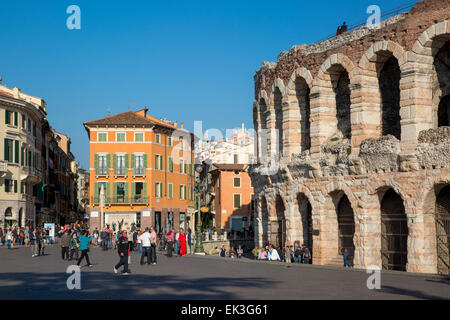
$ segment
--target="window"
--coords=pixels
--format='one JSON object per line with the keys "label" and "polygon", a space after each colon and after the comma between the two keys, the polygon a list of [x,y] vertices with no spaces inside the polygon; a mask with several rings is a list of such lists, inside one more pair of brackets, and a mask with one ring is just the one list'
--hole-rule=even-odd
{"label": "window", "polygon": [[133,193],[134,193],[133,198],[134,196],[133,202],[136,203],[142,203],[146,202],[145,187],[144,188],[145,183],[143,182],[137,182],[134,184],[134,188]]}
{"label": "window", "polygon": [[162,183],[160,182],[156,182],[155,185],[155,197],[160,198],[162,197]]}
{"label": "window", "polygon": [[168,137],[168,146],[172,146],[172,137]]}
{"label": "window", "polygon": [[173,172],[173,159],[174,158],[170,157],[168,159],[169,168],[169,172]]}
{"label": "window", "polygon": [[27,121],[27,129],[30,133],[31,131],[31,119],[28,118]]}
{"label": "window", "polygon": [[181,159],[180,162],[180,173],[186,173],[185,170],[185,160]]}
{"label": "window", "polygon": [[119,142],[125,142],[126,140],[126,133],[117,133],[116,136],[116,141]]}
{"label": "window", "polygon": [[241,178],[234,178],[234,187],[236,188],[240,188],[241,186]]}
{"label": "window", "polygon": [[134,155],[134,167],[135,169],[134,174],[137,175],[141,176],[145,175],[145,171],[144,156],[146,155]]}
{"label": "window", "polygon": [[98,133],[98,142],[107,142],[107,133]]}
{"label": "window", "polygon": [[101,154],[97,155],[96,156],[97,160],[96,173],[97,176],[106,176],[108,175],[109,167],[109,155]]}
{"label": "window", "polygon": [[241,208],[241,195],[239,194],[235,194],[233,195],[234,199],[234,209],[238,209]]}
{"label": "window", "polygon": [[36,124],[37,123],[33,122],[33,136],[36,137],[37,136],[36,129]]}
{"label": "window", "polygon": [[12,180],[8,179],[4,179],[5,191],[5,192],[9,193],[7,192],[11,192],[12,186]]}
{"label": "window", "polygon": [[116,199],[115,203],[126,203],[126,190],[125,182],[117,182],[116,185]]}
{"label": "window", "polygon": [[22,129],[24,129],[25,131],[26,127],[26,117],[23,113],[22,116]]}
{"label": "window", "polygon": [[113,155],[116,159],[115,160],[115,174],[118,175],[125,176],[127,172],[127,168],[128,166],[127,162],[128,155],[124,154]]}
{"label": "window", "polygon": [[186,186],[184,185],[180,185],[180,200],[186,200]]}
{"label": "window", "polygon": [[141,133],[135,133],[135,142],[143,142],[144,140],[144,133],[140,132]]}
{"label": "window", "polygon": [[4,160],[9,162],[13,162],[13,140],[4,138]]}
{"label": "window", "polygon": [[156,138],[154,139],[156,139],[156,143],[159,144],[160,144],[160,138],[161,140],[160,134],[156,134]]}
{"label": "window", "polygon": [[155,155],[155,169],[158,170],[163,170],[163,159],[161,155]]}
{"label": "window", "polygon": [[180,139],[179,145],[180,143],[180,149],[183,150],[184,150],[184,141],[182,136],[178,139]]}
{"label": "window", "polygon": [[106,199],[108,195],[107,192],[107,182],[98,182],[98,200],[97,198],[95,202],[98,203],[100,202],[101,188],[103,185],[105,196]]}
{"label": "window", "polygon": [[238,164],[238,154],[234,154],[234,164]]}
{"label": "window", "polygon": [[173,199],[173,185],[174,184],[170,183],[168,185],[168,197],[169,199]]}

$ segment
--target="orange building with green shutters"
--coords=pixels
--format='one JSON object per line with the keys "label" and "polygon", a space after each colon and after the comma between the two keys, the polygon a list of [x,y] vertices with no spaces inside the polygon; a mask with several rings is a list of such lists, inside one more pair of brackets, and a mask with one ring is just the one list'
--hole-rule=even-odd
{"label": "orange building with green shutters", "polygon": [[[136,112],[130,111],[83,123],[89,136],[90,146],[90,222],[91,231],[107,224],[117,229],[120,223],[127,229],[131,229],[133,224],[142,228],[154,226],[158,232],[169,227],[179,230],[180,225],[186,229],[188,224],[187,212],[194,207],[194,173],[193,134],[178,126],[176,121],[160,120],[147,114],[148,109],[143,109]],[[100,207],[100,192],[102,184],[105,192],[105,208],[102,216]]]}

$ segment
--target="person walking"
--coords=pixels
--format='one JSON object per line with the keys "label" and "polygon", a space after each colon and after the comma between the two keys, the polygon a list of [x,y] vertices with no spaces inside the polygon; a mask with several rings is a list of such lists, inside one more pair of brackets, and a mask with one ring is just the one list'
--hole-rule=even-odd
{"label": "person walking", "polygon": [[311,257],[311,253],[308,247],[304,246],[303,251],[303,264],[309,264],[310,262]]}
{"label": "person walking", "polygon": [[141,255],[142,253],[142,242],[139,238],[144,232],[143,233],[140,229],[138,235],[137,233],[137,238],[136,243],[138,254]]}
{"label": "person walking", "polygon": [[226,256],[226,250],[225,245],[222,245],[222,247],[219,254],[221,258],[222,257],[225,258]]}
{"label": "person walking", "polygon": [[61,248],[62,260],[68,260],[69,258],[69,250],[71,239],[68,229],[63,234],[61,238]]}
{"label": "person walking", "polygon": [[182,227],[180,230],[179,238],[180,256],[185,256],[186,254],[187,249],[186,248],[186,236]]}
{"label": "person walking", "polygon": [[93,267],[93,266],[90,262],[88,252],[89,248],[89,244],[92,240],[92,236],[89,236],[87,231],[83,231],[81,232],[80,241],[80,245],[81,255],[77,263],[78,267],[83,259],[84,258],[86,258],[87,266],[89,267]]}
{"label": "person walking", "polygon": [[156,253],[157,243],[157,235],[154,228],[152,226],[150,229],[150,240],[151,246],[150,250],[151,258],[151,263],[152,265],[156,265],[157,263],[157,257]]}
{"label": "person walking", "polygon": [[192,252],[192,233],[190,228],[188,228],[187,237],[187,244],[189,249],[189,253],[191,256]]}
{"label": "person walking", "polygon": [[39,233],[39,247],[40,255],[44,256],[45,254],[45,246],[46,248],[45,239],[45,231],[41,230]]}
{"label": "person walking", "polygon": [[151,265],[151,240],[150,242],[151,235],[148,227],[145,227],[145,232],[141,234],[138,238],[138,241],[140,241],[140,245],[142,245],[142,252],[140,261],[140,265],[144,265],[144,259],[146,255],[147,257],[147,264]]}
{"label": "person walking", "polygon": [[133,232],[129,231],[131,232],[128,232],[127,236],[129,248],[129,252],[132,252],[133,250]]}
{"label": "person walking", "polygon": [[350,267],[351,269],[352,265],[350,255],[350,253],[349,253],[347,248],[345,248],[343,252],[344,267]]}
{"label": "person walking", "polygon": [[36,229],[33,229],[33,231],[29,233],[29,238],[31,249],[32,257],[34,257],[38,256],[38,237],[39,237],[37,232]]}
{"label": "person walking", "polygon": [[80,241],[78,237],[76,232],[74,232],[70,240],[70,255],[69,259],[71,262],[75,253],[75,259],[77,260],[79,259],[79,255]]}
{"label": "person walking", "polygon": [[117,246],[119,257],[120,258],[119,262],[115,265],[113,269],[116,274],[118,273],[118,269],[122,266],[124,266],[123,271],[120,273],[123,275],[127,275],[131,273],[129,269],[128,268],[128,262],[129,248],[127,232],[126,230],[123,230],[122,234],[119,238],[116,244]]}
{"label": "person walking", "polygon": [[175,237],[174,233],[172,229],[170,229],[168,233],[167,231],[166,237],[167,247],[167,255],[168,257],[172,257],[173,248],[174,240],[175,242]]}
{"label": "person walking", "polygon": [[99,236],[99,232],[97,228],[97,226],[93,232],[94,241],[94,245],[97,246],[98,244]]}
{"label": "person walking", "polygon": [[259,247],[257,244],[252,250],[252,254],[254,258],[254,260],[257,260],[259,255]]}
{"label": "person walking", "polygon": [[6,237],[6,241],[8,249],[11,249],[12,243],[13,235],[12,231],[8,228],[7,227]]}
{"label": "person walking", "polygon": [[242,245],[239,245],[237,251],[237,258],[240,259],[242,258],[243,254],[243,250],[241,246]]}

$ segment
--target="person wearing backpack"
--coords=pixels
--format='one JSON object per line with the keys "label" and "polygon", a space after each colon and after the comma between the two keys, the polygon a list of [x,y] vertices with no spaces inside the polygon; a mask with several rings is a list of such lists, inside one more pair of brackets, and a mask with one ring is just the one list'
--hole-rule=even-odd
{"label": "person wearing backpack", "polygon": [[70,240],[70,254],[69,259],[71,262],[75,253],[75,259],[78,260],[79,256],[80,241],[77,236],[77,234],[78,233],[74,232]]}
{"label": "person wearing backpack", "polygon": [[219,254],[221,258],[222,257],[226,257],[226,250],[225,245],[222,245],[222,247]]}
{"label": "person wearing backpack", "polygon": [[310,262],[311,257],[311,253],[308,247],[304,246],[303,253],[303,264],[309,264]]}

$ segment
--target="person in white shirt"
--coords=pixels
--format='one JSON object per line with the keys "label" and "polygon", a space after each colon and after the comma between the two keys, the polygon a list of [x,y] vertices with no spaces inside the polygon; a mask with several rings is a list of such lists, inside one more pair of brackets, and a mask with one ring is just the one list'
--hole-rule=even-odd
{"label": "person in white shirt", "polygon": [[151,247],[151,242],[150,240],[151,236],[149,232],[149,228],[147,227],[146,226],[145,232],[141,235],[140,235],[138,239],[141,241],[142,247],[142,253],[140,263],[142,266],[144,263],[144,257],[147,256],[147,264],[151,264],[151,251],[150,253]]}
{"label": "person in white shirt", "polygon": [[154,228],[152,226],[150,229],[150,241],[151,245],[150,249],[151,263],[152,265],[156,265],[157,263],[156,253],[157,239],[157,235]]}
{"label": "person in white shirt", "polygon": [[268,260],[271,261],[281,261],[281,260],[278,253],[276,249],[275,249],[271,246],[269,246]]}

